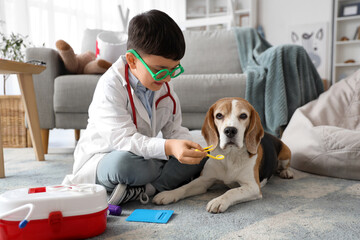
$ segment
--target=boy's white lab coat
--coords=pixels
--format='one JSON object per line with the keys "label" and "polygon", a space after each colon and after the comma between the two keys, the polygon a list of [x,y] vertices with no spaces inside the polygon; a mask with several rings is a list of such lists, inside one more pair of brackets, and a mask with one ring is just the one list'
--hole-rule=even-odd
{"label": "boy's white lab coat", "polygon": [[[95,183],[96,179],[96,169],[99,162],[106,154],[116,150],[129,151],[146,159],[154,158],[167,160],[164,147],[165,139],[192,139],[188,129],[181,126],[182,119],[179,100],[170,83],[170,91],[176,102],[176,114],[173,116],[173,102],[169,96],[160,101],[157,108],[155,110],[155,103],[159,98],[168,92],[165,83],[160,90],[155,92],[152,109],[152,120],[151,123],[147,111],[131,87],[131,92],[136,110],[137,124],[138,129],[133,122],[133,118],[131,106],[128,95],[125,77],[125,61],[120,57],[104,75],[100,78],[95,90],[92,102],[89,108],[89,115],[88,124],[77,145],[74,154],[74,160],[73,173],[65,177],[63,184],[91,183]],[[156,137],[161,130],[163,138]]]}

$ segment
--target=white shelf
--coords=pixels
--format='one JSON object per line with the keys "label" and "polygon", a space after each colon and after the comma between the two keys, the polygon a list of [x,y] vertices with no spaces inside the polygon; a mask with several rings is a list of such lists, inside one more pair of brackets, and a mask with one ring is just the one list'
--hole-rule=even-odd
{"label": "white shelf", "polygon": [[188,28],[202,26],[203,26],[205,22],[207,26],[215,25],[220,24],[227,24],[230,20],[231,22],[231,16],[221,16],[217,17],[213,17],[201,18],[189,19],[182,24],[184,27]]}
{"label": "white shelf", "polygon": [[356,63],[339,63],[335,64],[335,67],[355,67],[360,66],[360,63],[358,62],[354,62]]}
{"label": "white shelf", "polygon": [[337,41],[336,44],[339,45],[347,45],[356,44],[360,44],[360,40],[350,40],[346,41]]}
{"label": "white shelf", "polygon": [[[333,84],[350,75],[360,68],[360,40],[356,39],[355,35],[360,24],[360,15],[339,17],[342,7],[345,4],[356,2],[360,2],[360,1],[346,0],[333,0],[333,16],[334,20],[333,31],[333,40],[332,69],[332,73],[331,80]],[[342,37],[346,37],[350,40],[346,41],[339,41]],[[354,63],[346,63],[344,62],[350,60],[350,59],[354,60]]]}
{"label": "white shelf", "polygon": [[356,15],[356,16],[340,17],[337,17],[337,21],[342,22],[340,21],[345,21],[358,20],[360,19],[360,15]]}
{"label": "white shelf", "polygon": [[209,13],[209,17],[214,17],[223,16],[227,16],[227,12],[219,12],[217,13]]}
{"label": "white shelf", "polygon": [[242,22],[243,26],[257,27],[256,19],[257,20],[256,15],[257,11],[257,0],[185,0],[185,9],[184,20],[180,24],[181,28],[185,30],[190,28],[198,30],[200,29],[204,29],[208,30],[213,28],[215,26],[217,27],[230,29],[233,26],[239,26]]}
{"label": "white shelf", "polygon": [[235,9],[234,14],[239,15],[251,14],[250,13],[250,9],[239,9],[241,10],[236,10]]}
{"label": "white shelf", "polygon": [[205,13],[188,13],[186,16],[187,19],[199,18],[203,18],[207,16],[206,15]]}

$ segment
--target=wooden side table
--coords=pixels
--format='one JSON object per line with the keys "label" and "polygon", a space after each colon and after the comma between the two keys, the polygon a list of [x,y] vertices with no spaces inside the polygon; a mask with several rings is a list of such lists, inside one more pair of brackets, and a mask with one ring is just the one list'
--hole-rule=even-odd
{"label": "wooden side table", "polygon": [[[18,79],[21,92],[22,99],[27,117],[31,138],[35,152],[36,158],[39,162],[45,160],[44,156],[44,152],[42,144],[40,128],[39,119],[37,108],[36,99],[33,82],[32,74],[39,74],[47,68],[44,66],[36,65],[8,60],[0,59],[0,74],[17,74]],[[5,178],[5,172],[2,141],[1,132],[0,130],[0,178]]]}

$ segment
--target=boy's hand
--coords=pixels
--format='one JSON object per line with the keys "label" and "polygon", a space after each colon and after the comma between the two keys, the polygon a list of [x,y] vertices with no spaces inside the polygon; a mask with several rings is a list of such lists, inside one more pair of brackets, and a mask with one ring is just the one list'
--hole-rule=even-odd
{"label": "boy's hand", "polygon": [[187,140],[168,139],[165,143],[165,154],[169,156],[170,155],[174,156],[180,162],[184,164],[199,164],[204,157],[206,157],[207,153],[208,152],[201,152],[195,151],[195,149],[199,149],[199,150],[203,151],[203,148],[198,144],[194,142]]}

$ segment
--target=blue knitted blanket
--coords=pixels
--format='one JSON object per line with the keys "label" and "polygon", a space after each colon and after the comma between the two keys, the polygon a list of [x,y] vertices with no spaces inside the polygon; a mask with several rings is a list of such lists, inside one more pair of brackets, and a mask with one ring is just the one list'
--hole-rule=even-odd
{"label": "blue knitted blanket", "polygon": [[296,45],[286,45],[272,46],[258,34],[256,30],[252,28],[242,28],[238,27],[233,29],[237,43],[240,62],[243,72],[247,75],[246,90],[245,98],[251,103],[259,114],[265,131],[280,137],[281,128],[287,125],[291,117],[297,108],[318,97],[324,91],[321,79],[314,65],[303,47]]}

